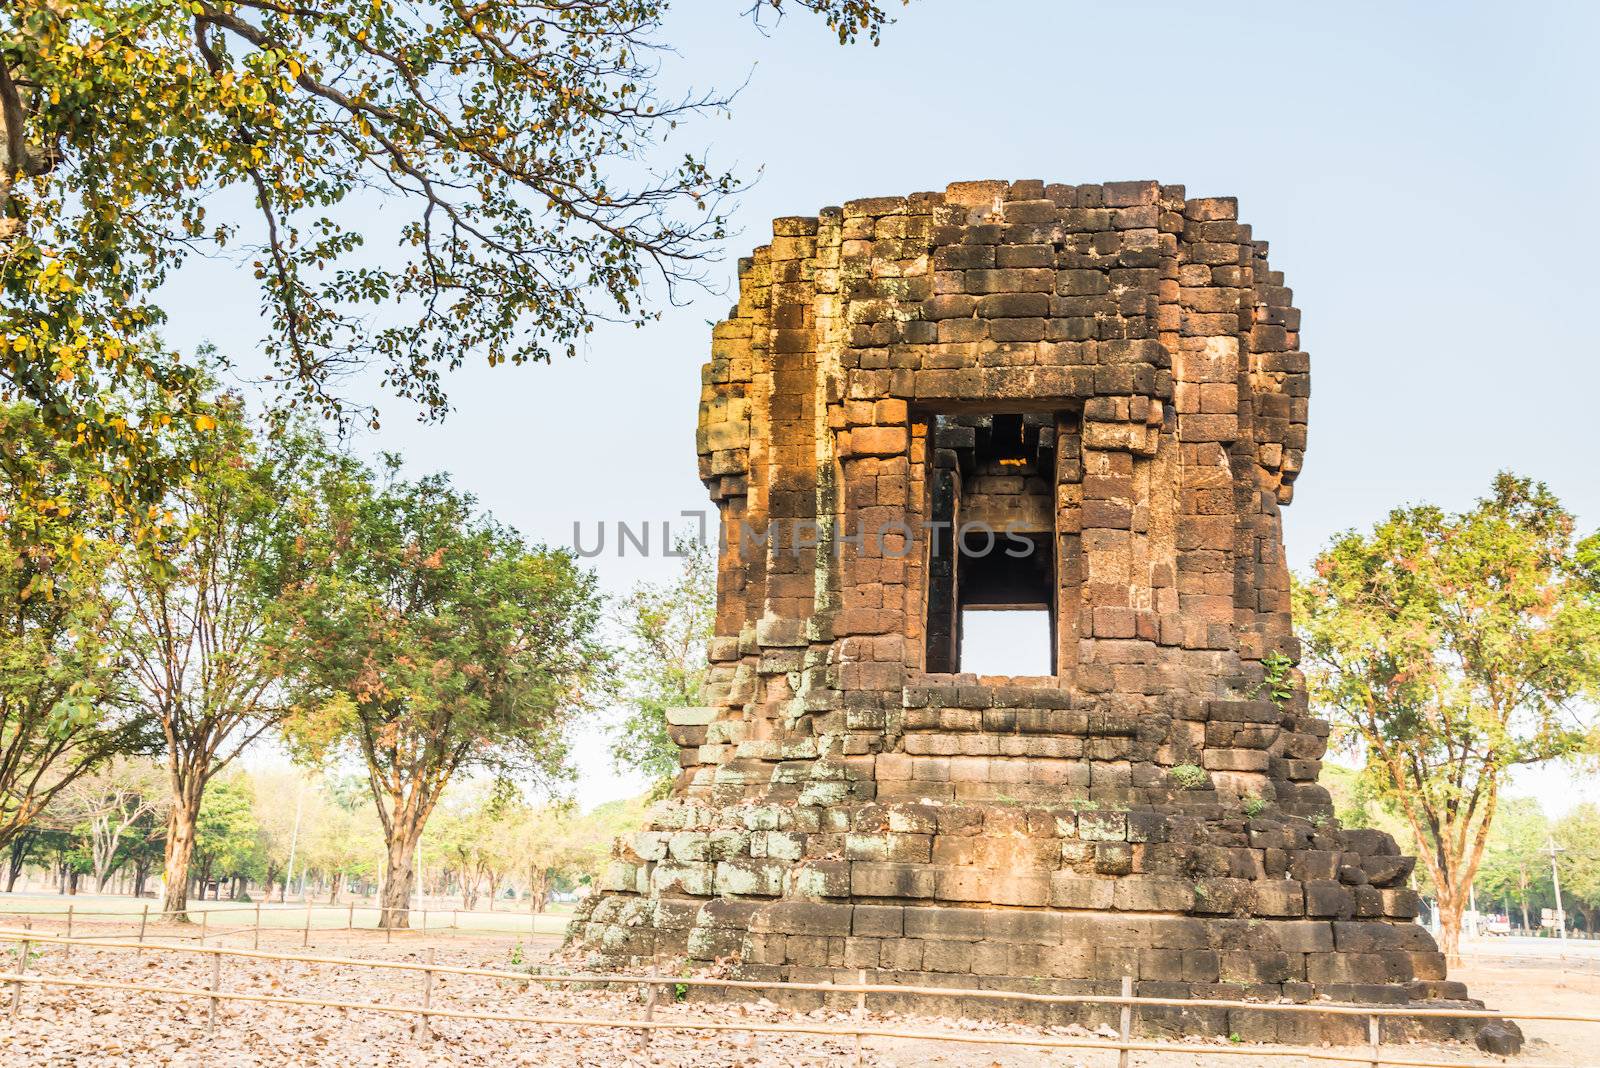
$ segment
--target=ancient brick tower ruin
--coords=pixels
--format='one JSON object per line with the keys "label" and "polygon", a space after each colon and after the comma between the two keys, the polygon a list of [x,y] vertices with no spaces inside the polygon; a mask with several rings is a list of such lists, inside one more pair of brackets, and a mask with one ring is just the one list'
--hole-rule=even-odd
{"label": "ancient brick tower ruin", "polygon": [[[1188,199],[1182,187],[1140,181],[1077,186],[981,181],[776,220],[772,242],[739,264],[739,303],[714,331],[699,417],[700,472],[722,516],[717,618],[704,704],[668,716],[684,770],[647,829],[620,842],[602,888],[572,927],[575,945],[618,962],[723,959],[744,975],[780,979],[853,978],[861,967],[883,982],[1114,992],[1125,974],[1152,996],[1328,998],[1385,1003],[1461,997],[1405,883],[1414,865],[1385,833],[1340,828],[1317,778],[1329,728],[1310,716],[1287,660],[1295,655],[1280,522],[1305,450],[1310,369],[1289,290],[1229,198]],[[1045,677],[993,678],[962,672],[961,629],[965,612],[1016,606],[1047,613],[1054,672]],[[1284,1038],[1346,1026],[1296,1015],[1199,1010],[1145,1015],[1147,1026]]]}

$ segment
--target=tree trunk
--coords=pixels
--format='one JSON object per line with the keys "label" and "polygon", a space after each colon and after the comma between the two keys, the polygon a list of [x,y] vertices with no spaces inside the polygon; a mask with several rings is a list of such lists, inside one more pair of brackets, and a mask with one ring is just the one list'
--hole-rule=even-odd
{"label": "tree trunk", "polygon": [[1437,897],[1437,906],[1440,934],[1439,942],[1441,952],[1445,955],[1448,967],[1455,968],[1461,966],[1460,941],[1462,921],[1466,903],[1464,898],[1454,894],[1448,894],[1441,889]]}
{"label": "tree trunk", "polygon": [[132,892],[135,897],[142,897],[144,893],[144,886],[148,877],[149,869],[149,862],[138,862],[135,866]]}
{"label": "tree trunk", "polygon": [[9,256],[10,248],[20,229],[19,221],[11,217],[9,203],[15,175],[27,170],[30,162],[25,141],[20,137],[13,137],[13,126],[24,122],[21,99],[8,68],[0,68],[0,253]]}
{"label": "tree trunk", "polygon": [[546,870],[542,869],[530,870],[530,885],[529,892],[532,899],[534,912],[544,912],[548,904],[550,882]]}
{"label": "tree trunk", "polygon": [[401,929],[409,928],[409,903],[415,878],[414,859],[420,828],[401,827],[397,822],[387,844],[385,860],[384,881],[379,904],[382,910],[379,919],[379,927]]}
{"label": "tree trunk", "polygon": [[343,871],[335,870],[332,874],[330,880],[330,891],[328,901],[328,905],[336,905],[344,876]]}
{"label": "tree trunk", "polygon": [[197,789],[185,792],[191,796],[175,796],[168,824],[164,864],[165,891],[162,910],[174,922],[189,922],[186,912],[188,897],[189,871],[194,849],[196,828],[201,792]]}
{"label": "tree trunk", "polygon": [[32,834],[23,833],[13,839],[9,846],[6,892],[13,892],[24,865],[28,847],[31,842]]}

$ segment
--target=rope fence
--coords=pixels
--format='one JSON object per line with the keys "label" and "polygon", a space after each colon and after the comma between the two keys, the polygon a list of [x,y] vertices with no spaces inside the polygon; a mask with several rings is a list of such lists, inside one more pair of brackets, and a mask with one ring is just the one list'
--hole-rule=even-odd
{"label": "rope fence", "polygon": [[[1330,1062],[1402,1068],[1495,1068],[1505,1061],[1440,1061],[1387,1055],[1382,1048],[1380,1020],[1387,1017],[1552,1021],[1600,1024],[1600,1014],[1399,1008],[1395,1007],[1147,997],[1133,995],[1132,977],[1123,977],[1120,994],[1050,994],[1016,991],[868,984],[863,970],[857,983],[773,982],[656,974],[544,973],[435,963],[431,949],[423,961],[377,960],[149,941],[117,942],[63,937],[26,929],[0,929],[0,942],[19,943],[15,970],[0,974],[0,984],[12,983],[11,1014],[17,1013],[25,984],[206,998],[208,1030],[215,1030],[219,1002],[236,1001],[414,1016],[413,1038],[429,1041],[432,1018],[492,1021],[554,1027],[632,1028],[646,1045],[652,1033],[662,1030],[822,1035],[852,1040],[856,1064],[862,1064],[862,1039],[883,1038],[1045,1048],[1117,1051],[1122,1064],[1132,1052],[1310,1058]],[[1144,1006],[1216,1008],[1366,1017],[1370,1046],[1360,1052],[1304,1047],[1218,1046],[1135,1040],[1131,1032],[1133,1009]],[[865,1018],[868,995],[903,995],[1070,1005],[1120,1006],[1118,1034],[1114,1039],[894,1027],[870,1023]],[[548,1015],[451,1009],[431,1003],[435,975],[473,976],[532,985],[623,985],[642,989],[645,1005],[644,1018]],[[413,972],[422,974],[420,1003],[404,1004],[222,990],[220,983],[222,957]],[[769,1024],[680,1017],[657,1019],[658,990],[675,986],[856,995],[848,1026],[801,1021]],[[26,968],[31,947],[84,945],[98,950],[161,951],[211,956],[210,983],[206,988],[27,973]],[[1563,1068],[1518,1060],[1519,1068]]]}
{"label": "rope fence", "polygon": [[[139,911],[78,909],[73,903],[60,910],[0,908],[0,917],[11,916],[64,921],[68,938],[73,936],[76,921],[127,920],[143,941],[151,922],[180,917],[198,928],[195,932],[175,937],[203,940],[241,933],[252,933],[252,945],[259,947],[261,930],[296,930],[263,922],[263,917],[292,917],[301,920],[302,945],[309,945],[311,930],[384,931],[386,941],[392,941],[395,934],[424,934],[445,930],[514,935],[524,933],[520,927],[462,927],[463,917],[493,917],[498,920],[528,920],[527,934],[538,934],[539,919],[548,919],[564,927],[570,917],[558,913],[469,910],[456,908],[396,907],[350,903],[329,905],[268,905],[258,902],[246,905],[168,910],[153,909],[146,903]],[[254,917],[250,923],[212,930],[212,917],[245,913]],[[313,923],[315,915],[332,912],[345,919],[343,926]],[[407,926],[383,925],[385,916],[391,912],[406,916]],[[357,912],[376,913],[371,926],[357,924]],[[450,921],[441,925],[437,920],[447,913]],[[417,917],[420,926],[410,927],[411,917]],[[83,937],[115,937],[114,933]],[[436,921],[429,927],[430,911]]]}

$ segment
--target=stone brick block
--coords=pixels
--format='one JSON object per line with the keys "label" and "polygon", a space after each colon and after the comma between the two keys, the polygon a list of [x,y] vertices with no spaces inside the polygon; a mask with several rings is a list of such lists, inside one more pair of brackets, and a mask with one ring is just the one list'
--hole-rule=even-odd
{"label": "stone brick block", "polygon": [[1132,847],[1124,843],[1100,842],[1094,845],[1093,864],[1095,872],[1106,875],[1128,875],[1132,869]]}
{"label": "stone brick block", "polygon": [[756,911],[752,916],[751,929],[760,932],[819,937],[850,935],[853,909],[851,905],[785,900]]}
{"label": "stone brick block", "polygon": [[1125,813],[1108,811],[1084,811],[1077,814],[1076,820],[1078,836],[1085,841],[1106,842],[1118,842],[1125,841],[1127,837],[1127,818]]}
{"label": "stone brick block", "polygon": [[1186,912],[1191,910],[1195,903],[1195,886],[1190,880],[1166,876],[1130,875],[1116,880],[1114,884],[1113,907],[1121,911]]}
{"label": "stone brick block", "polygon": [[1256,898],[1255,910],[1258,915],[1270,917],[1296,917],[1305,915],[1305,897],[1302,883],[1290,880],[1266,880],[1256,884],[1255,890]]}
{"label": "stone brick block", "polygon": [[745,896],[778,896],[783,892],[786,872],[789,866],[783,862],[754,860],[717,861],[714,873],[714,889],[716,893]]}
{"label": "stone brick block", "polygon": [[862,897],[931,898],[935,892],[935,870],[930,867],[913,864],[856,862],[851,865],[850,880],[851,894]]}
{"label": "stone brick block", "polygon": [[1114,896],[1114,881],[1110,879],[1078,876],[1071,872],[1055,872],[1050,875],[1050,903],[1052,907],[1084,909],[1108,909],[1112,907]]}

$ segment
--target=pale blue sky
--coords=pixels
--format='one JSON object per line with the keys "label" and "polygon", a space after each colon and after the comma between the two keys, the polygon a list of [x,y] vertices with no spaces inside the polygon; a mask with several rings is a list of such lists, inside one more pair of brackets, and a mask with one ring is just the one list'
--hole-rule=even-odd
{"label": "pale blue sky", "polygon": [[[738,16],[747,0],[684,0],[668,27],[679,54],[668,74],[726,88],[751,76],[731,115],[684,131],[681,150],[709,142],[716,159],[762,175],[744,199],[717,279],[731,280],[734,259],[767,239],[772,216],[803,214],[856,197],[941,188],[952,179],[999,178],[1075,182],[1152,178],[1186,185],[1192,195],[1232,195],[1295,291],[1313,364],[1310,448],[1285,529],[1292,563],[1301,567],[1338,529],[1369,524],[1399,502],[1421,500],[1466,507],[1502,466],[1547,480],[1588,529],[1600,521],[1594,405],[1600,379],[1592,314],[1600,307],[1592,260],[1600,246],[1600,145],[1593,49],[1600,27],[1596,4],[1365,4],[978,2],[920,0],[901,12],[879,47],[839,48],[816,21],[795,13],[764,37]],[[669,518],[706,502],[694,472],[693,419],[710,328],[731,301],[727,292],[702,296],[646,331],[598,330],[584,359],[551,367],[467,368],[448,383],[457,411],[442,425],[418,425],[398,401],[387,404],[384,429],[354,447],[403,451],[416,471],[447,469],[499,516],[543,541],[569,543],[574,520]],[[211,340],[243,359],[259,330],[253,280],[230,264],[205,264],[178,279],[168,337],[184,347]],[[623,791],[592,740],[582,752],[586,801]],[[665,572],[671,562],[605,559],[600,570],[610,589]]]}

